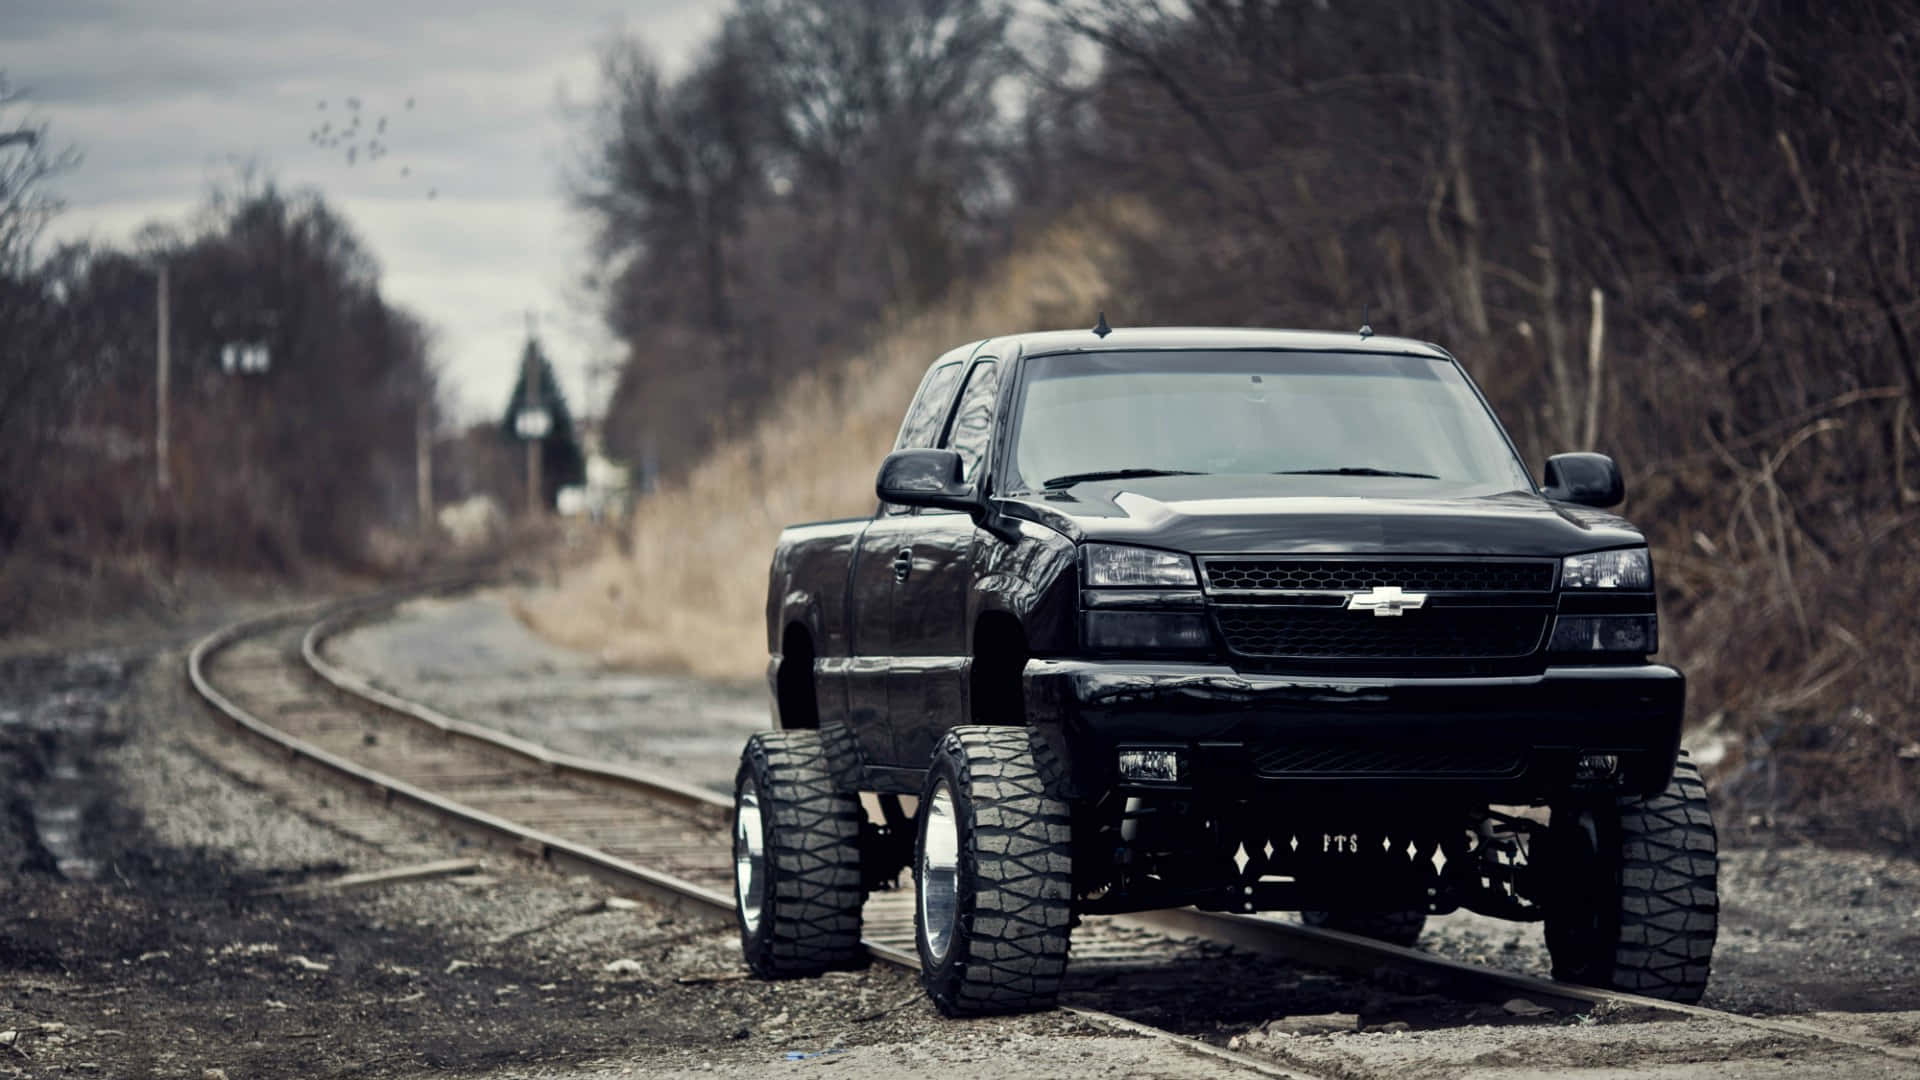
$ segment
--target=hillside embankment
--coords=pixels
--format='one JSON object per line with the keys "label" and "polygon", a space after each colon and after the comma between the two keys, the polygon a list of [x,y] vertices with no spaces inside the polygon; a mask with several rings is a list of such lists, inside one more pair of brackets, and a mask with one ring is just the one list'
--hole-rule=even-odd
{"label": "hillside embankment", "polygon": [[[872,511],[874,470],[895,439],[902,413],[926,367],[939,353],[968,341],[1017,329],[1090,323],[1107,296],[1119,253],[1111,232],[1082,219],[1052,228],[1026,252],[1010,257],[972,286],[937,306],[898,318],[841,365],[827,364],[795,381],[783,400],[749,431],[723,443],[682,481],[638,502],[625,542],[609,541],[599,557],[565,575],[558,587],[523,594],[517,610],[541,634],[619,665],[736,680],[756,678],[766,665],[764,612],[768,558],[781,527],[798,522],[866,515]],[[1150,227],[1142,214],[1122,208],[1110,211],[1140,228]]]}

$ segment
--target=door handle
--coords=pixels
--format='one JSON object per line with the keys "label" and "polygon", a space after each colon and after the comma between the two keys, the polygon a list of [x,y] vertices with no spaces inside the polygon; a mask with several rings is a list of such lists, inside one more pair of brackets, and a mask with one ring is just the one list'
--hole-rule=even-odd
{"label": "door handle", "polygon": [[892,563],[894,578],[897,583],[904,583],[910,575],[913,567],[913,550],[909,547],[899,549]]}

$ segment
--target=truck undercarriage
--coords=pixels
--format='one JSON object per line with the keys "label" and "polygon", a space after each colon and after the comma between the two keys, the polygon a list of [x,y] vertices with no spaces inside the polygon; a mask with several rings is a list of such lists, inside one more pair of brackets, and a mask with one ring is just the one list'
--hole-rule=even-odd
{"label": "truck undercarriage", "polygon": [[1111,913],[1190,905],[1209,910],[1403,912],[1444,914],[1462,907],[1502,919],[1540,919],[1538,868],[1531,859],[1546,828],[1538,822],[1480,807],[1307,804],[1281,796],[1210,803],[1195,797],[1115,796],[1088,808],[1076,823],[1075,868],[1076,909],[1084,914]]}
{"label": "truck undercarriage", "polygon": [[[1185,794],[1154,797],[1118,796],[1074,808],[1074,912],[1078,915],[1111,914],[1184,906],[1223,911],[1318,911],[1445,914],[1462,908],[1505,920],[1538,921],[1549,884],[1541,868],[1553,859],[1545,814],[1512,807],[1514,814],[1487,807],[1310,804],[1283,797],[1207,802]],[[880,795],[880,821],[868,821],[862,839],[863,874],[870,890],[894,887],[910,865],[915,821],[898,795]]]}

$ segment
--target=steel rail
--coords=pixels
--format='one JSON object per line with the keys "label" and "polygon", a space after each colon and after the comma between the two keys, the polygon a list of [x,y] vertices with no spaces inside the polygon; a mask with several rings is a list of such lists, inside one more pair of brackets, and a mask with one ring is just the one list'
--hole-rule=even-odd
{"label": "steel rail", "polygon": [[249,713],[214,686],[205,671],[207,659],[232,641],[297,617],[311,607],[232,623],[200,640],[188,654],[187,673],[195,691],[241,731],[274,747],[292,764],[302,764],[351,783],[387,803],[411,807],[454,824],[464,833],[502,842],[561,870],[586,874],[628,888],[635,888],[675,910],[704,915],[732,912],[732,898],[699,885],[636,864],[591,847],[570,841],[449,800],[415,785],[364,766],[285,733]]}
{"label": "steel rail", "polygon": [[[445,714],[382,689],[323,657],[325,638],[415,597],[471,584],[470,579],[397,590],[334,605],[309,605],[227,625],[200,640],[189,653],[186,669],[195,690],[240,730],[274,746],[290,761],[348,781],[383,798],[441,818],[467,833],[499,841],[565,871],[583,872],[614,885],[634,889],[679,910],[731,922],[734,897],[460,804],[333,754],[260,721],[220,692],[205,674],[206,660],[227,645],[272,626],[319,614],[301,638],[302,661],[329,686],[380,709],[482,747],[575,778],[614,787],[685,810],[731,812],[731,800],[716,793],[639,769],[581,758]],[[1180,937],[1195,937],[1329,969],[1370,976],[1384,969],[1437,983],[1464,997],[1491,1001],[1512,994],[1577,1010],[1603,1005],[1643,1009],[1831,1043],[1920,1063],[1920,1050],[1796,1021],[1751,1016],[1606,989],[1576,985],[1455,960],[1346,933],[1267,918],[1182,908],[1118,916],[1115,923]],[[1202,1054],[1274,1076],[1302,1076],[1300,1072],[1108,1014],[1070,1007],[1069,1011],[1113,1029],[1163,1037]],[[872,940],[863,943],[875,958],[913,970],[920,966],[915,953]]]}
{"label": "steel rail", "polygon": [[732,801],[700,787],[636,767],[593,760],[554,750],[510,734],[457,718],[382,689],[364,677],[330,661],[321,653],[324,640],[352,626],[387,613],[411,595],[381,597],[350,605],[313,623],[301,638],[301,654],[308,667],[333,687],[398,715],[423,723],[446,735],[518,757],[562,775],[618,787],[686,810],[731,812]]}

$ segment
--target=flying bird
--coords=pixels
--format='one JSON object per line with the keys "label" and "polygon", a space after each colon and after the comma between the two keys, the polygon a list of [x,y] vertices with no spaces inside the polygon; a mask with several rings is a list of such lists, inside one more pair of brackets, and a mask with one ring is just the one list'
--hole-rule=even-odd
{"label": "flying bird", "polygon": [[[363,161],[370,165],[392,155],[392,148],[385,138],[390,126],[391,114],[374,116],[367,102],[358,96],[349,96],[340,100],[348,114],[338,128],[329,119],[308,130],[308,140],[313,145],[325,150],[344,149],[345,164],[353,168]],[[410,96],[404,100],[404,110],[411,111],[417,107],[417,98]],[[398,176],[411,179],[413,173],[411,165],[400,167]],[[429,187],[425,195],[430,201],[438,198],[438,187]],[[328,111],[329,102],[322,98],[316,104],[317,111]],[[363,129],[362,118],[371,122]]]}

